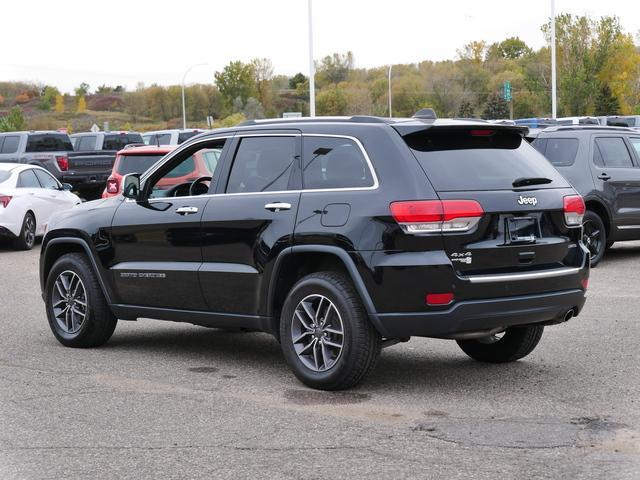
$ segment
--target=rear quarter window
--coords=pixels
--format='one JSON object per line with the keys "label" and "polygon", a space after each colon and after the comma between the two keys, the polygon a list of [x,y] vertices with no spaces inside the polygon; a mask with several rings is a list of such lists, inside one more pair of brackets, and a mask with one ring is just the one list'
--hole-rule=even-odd
{"label": "rear quarter window", "polygon": [[563,188],[568,186],[567,182],[543,155],[542,155],[517,133],[497,130],[492,135],[486,135],[484,130],[452,128],[433,128],[428,130],[414,133],[403,137],[412,150],[435,189],[439,191],[508,190],[512,190],[514,180],[522,178],[549,178],[550,183],[536,185],[535,188]]}
{"label": "rear quarter window", "polygon": [[4,136],[4,143],[0,137],[0,144],[1,146],[0,153],[7,154],[16,153],[18,149],[20,137],[18,136]]}
{"label": "rear quarter window", "polygon": [[540,150],[553,165],[558,167],[569,166],[573,165],[575,161],[579,145],[578,139],[574,138],[554,138],[553,137],[546,139],[544,151]]}

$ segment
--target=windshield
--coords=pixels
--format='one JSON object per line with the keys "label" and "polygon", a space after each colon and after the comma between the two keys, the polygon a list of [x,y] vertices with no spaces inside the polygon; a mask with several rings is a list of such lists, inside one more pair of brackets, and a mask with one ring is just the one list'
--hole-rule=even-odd
{"label": "windshield", "polygon": [[158,154],[154,155],[120,155],[116,170],[118,174],[125,175],[131,173],[143,173],[151,167],[165,155],[162,154]]}
{"label": "windshield", "polygon": [[465,130],[455,129],[435,129],[411,134],[404,138],[437,191],[504,190],[513,190],[513,180],[531,178],[549,178],[551,182],[543,184],[537,184],[534,188],[556,188],[569,186],[564,179],[546,159],[517,133],[506,131],[478,129]]}

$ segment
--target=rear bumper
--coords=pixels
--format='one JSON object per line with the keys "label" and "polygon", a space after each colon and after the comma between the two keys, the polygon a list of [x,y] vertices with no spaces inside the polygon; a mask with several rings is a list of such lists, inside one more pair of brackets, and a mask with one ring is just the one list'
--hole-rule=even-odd
{"label": "rear bumper", "polygon": [[580,289],[573,289],[558,292],[483,300],[465,301],[455,304],[447,310],[434,312],[396,313],[385,313],[376,315],[388,338],[403,338],[411,336],[446,337],[461,333],[488,330],[496,328],[528,324],[562,322],[567,311],[574,309],[576,315],[580,312],[586,300],[584,291]]}

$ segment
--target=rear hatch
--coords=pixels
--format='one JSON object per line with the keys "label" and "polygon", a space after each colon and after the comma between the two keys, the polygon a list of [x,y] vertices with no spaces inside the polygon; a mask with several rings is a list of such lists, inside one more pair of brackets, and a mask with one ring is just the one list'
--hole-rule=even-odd
{"label": "rear hatch", "polygon": [[115,157],[115,152],[111,153],[102,151],[96,151],[92,152],[73,152],[68,154],[69,165],[67,175],[78,175],[95,177],[95,181],[100,182],[105,180],[110,173],[114,163]]}
{"label": "rear hatch", "polygon": [[[456,273],[456,286],[466,298],[526,294],[535,291],[552,291],[580,287],[581,274],[574,269],[583,267],[586,258],[581,243],[581,215],[570,210],[584,210],[584,204],[574,190],[549,162],[523,139],[524,128],[503,126],[456,126],[429,127],[405,134],[403,138],[411,149],[439,197],[444,213],[444,221],[441,233],[444,249]],[[434,235],[417,228],[411,235]],[[576,223],[570,227],[566,221]]]}

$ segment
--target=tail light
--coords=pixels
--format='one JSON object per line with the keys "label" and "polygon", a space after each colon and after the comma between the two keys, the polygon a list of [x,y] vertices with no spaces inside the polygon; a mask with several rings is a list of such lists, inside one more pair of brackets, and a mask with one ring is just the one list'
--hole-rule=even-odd
{"label": "tail light", "polygon": [[474,200],[424,200],[422,201],[404,201],[391,203],[390,208],[392,216],[405,232],[411,234],[419,234],[443,232],[464,232],[473,229],[479,222],[484,212],[480,204]]}
{"label": "tail light", "polygon": [[117,179],[113,178],[109,178],[107,181],[106,186],[107,193],[112,194],[117,194],[119,190],[119,183]]}
{"label": "tail light", "polygon": [[69,165],[68,157],[66,156],[56,156],[56,160],[59,168],[62,171],[68,171]]}
{"label": "tail light", "polygon": [[586,209],[586,207],[583,198],[579,195],[564,196],[564,214],[566,225],[572,227],[577,226],[581,226]]}
{"label": "tail light", "polygon": [[6,208],[10,202],[12,198],[12,196],[4,195],[0,195],[0,204],[4,207],[2,208]]}

